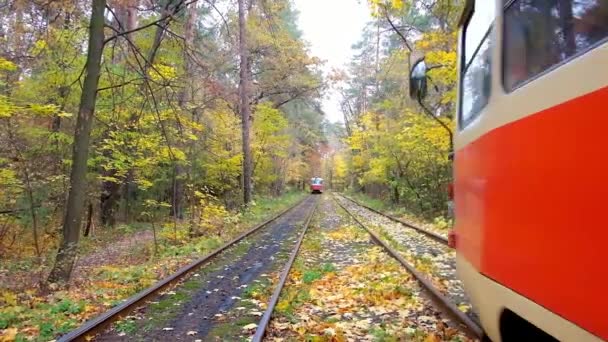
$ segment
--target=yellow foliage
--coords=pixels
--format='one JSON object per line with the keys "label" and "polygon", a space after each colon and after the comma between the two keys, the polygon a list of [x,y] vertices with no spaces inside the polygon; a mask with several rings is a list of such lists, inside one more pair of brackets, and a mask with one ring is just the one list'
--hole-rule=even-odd
{"label": "yellow foliage", "polygon": [[149,75],[151,79],[158,82],[163,81],[169,81],[174,80],[177,76],[177,72],[175,68],[167,65],[159,64],[155,64],[153,68],[150,68]]}
{"label": "yellow foliage", "polygon": [[3,290],[5,291],[0,292],[0,302],[2,302],[6,304],[7,305],[13,305],[13,306],[17,304],[17,295],[13,292],[7,290]]}
{"label": "yellow foliage", "polygon": [[346,158],[348,158],[344,154],[344,152],[337,154],[333,156],[331,168],[333,169],[333,178],[332,180],[334,184],[342,184],[342,185],[346,184],[347,179],[348,175],[348,166]]}
{"label": "yellow foliage", "polygon": [[202,162],[204,163],[206,171],[206,183],[219,192],[238,186],[237,178],[241,170],[241,143],[240,120],[230,109],[227,103],[218,105],[217,109],[205,113],[206,126],[205,129],[209,137],[205,143],[209,152],[204,154]]}
{"label": "yellow foliage", "polygon": [[46,41],[44,40],[37,40],[33,45],[30,51],[31,54],[33,55],[37,55],[44,51],[47,47],[48,45]]}
{"label": "yellow foliage", "polygon": [[214,233],[218,233],[222,232],[224,227],[231,217],[231,213],[221,204],[219,203],[218,199],[213,196],[198,191],[194,191],[194,195],[198,200],[198,218],[195,229],[200,233],[206,233],[210,232]]}
{"label": "yellow foliage", "polygon": [[1,57],[0,58],[0,71],[12,71],[16,70],[17,67],[16,66],[13,62],[7,60]]}
{"label": "yellow foliage", "polygon": [[266,187],[278,177],[280,170],[278,170],[277,159],[287,157],[286,150],[289,143],[289,137],[284,130],[287,128],[287,122],[282,112],[275,108],[269,103],[263,103],[256,106],[254,116],[252,146],[252,152],[254,159],[254,178],[259,186]]}
{"label": "yellow foliage", "polygon": [[392,10],[398,11],[403,9],[405,4],[403,0],[368,0],[368,2],[372,10],[372,14],[376,16],[378,15],[381,9]]}
{"label": "yellow foliage", "polygon": [[6,96],[0,95],[0,118],[7,118],[12,116],[16,108],[15,107],[9,100]]}

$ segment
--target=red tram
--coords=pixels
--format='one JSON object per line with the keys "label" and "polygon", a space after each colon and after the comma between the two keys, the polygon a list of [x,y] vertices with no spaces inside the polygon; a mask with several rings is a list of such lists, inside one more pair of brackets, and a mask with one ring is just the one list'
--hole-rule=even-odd
{"label": "red tram", "polygon": [[478,0],[468,1],[462,21],[460,48],[459,112],[455,137],[454,174],[455,235],[458,271],[489,337],[495,341],[552,339],[575,341],[608,340],[608,317],[604,312],[608,305],[608,256],[603,249],[608,237],[608,231],[597,215],[605,211],[604,201],[608,193],[608,183],[602,181],[608,173],[608,163],[602,156],[606,146],[604,136],[608,121],[608,0]]}
{"label": "red tram", "polygon": [[[608,305],[608,255],[604,250],[608,235],[602,216],[608,191],[608,161],[602,157],[606,148],[605,133],[608,126],[608,0],[467,0],[460,29],[459,48],[459,101],[454,146],[454,193],[455,227],[451,234],[457,251],[457,269],[488,336],[494,341],[536,341],[540,340],[589,341],[608,340],[608,316],[604,312]],[[417,70],[412,70],[412,79],[416,79]]]}
{"label": "red tram", "polygon": [[323,179],[318,177],[315,177],[311,179],[310,188],[312,194],[319,194],[323,192]]}

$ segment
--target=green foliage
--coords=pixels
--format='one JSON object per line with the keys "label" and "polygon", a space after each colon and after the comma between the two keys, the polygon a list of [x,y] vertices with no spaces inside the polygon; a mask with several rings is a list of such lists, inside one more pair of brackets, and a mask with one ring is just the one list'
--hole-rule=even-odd
{"label": "green foliage", "polygon": [[96,277],[101,281],[109,282],[109,283],[121,285],[127,285],[125,286],[117,286],[116,288],[118,292],[124,295],[130,295],[147,287],[154,283],[156,276],[155,278],[154,270],[148,267],[147,266],[137,266],[121,267],[105,266],[98,269]]}
{"label": "green foliage", "polygon": [[244,289],[242,294],[244,298],[259,299],[263,297],[269,297],[272,293],[272,288],[270,287],[271,283],[267,277],[263,277],[260,282],[256,282]]}
{"label": "green foliage", "polygon": [[132,319],[125,319],[115,323],[115,328],[117,332],[122,333],[127,333],[127,334],[135,332],[137,328],[136,321]]}
{"label": "green foliage", "polygon": [[17,321],[17,314],[14,312],[4,312],[0,313],[0,329],[7,329],[9,326]]}
{"label": "green foliage", "polygon": [[83,302],[79,302],[77,303],[72,301],[68,299],[63,299],[54,306],[51,308],[50,312],[53,314],[63,313],[72,314],[76,314],[81,313],[84,309],[84,304]]}
{"label": "green foliage", "polygon": [[304,271],[303,275],[302,276],[302,281],[307,284],[309,284],[313,282],[318,279],[321,279],[326,273],[335,272],[336,270],[335,266],[333,264],[329,263],[325,263],[319,267],[311,269]]}
{"label": "green foliage", "polygon": [[307,270],[309,271],[305,271],[302,278],[303,282],[308,284],[311,283],[316,280],[321,278],[322,277],[322,273],[318,270]]}
{"label": "green foliage", "polygon": [[[34,300],[30,302],[31,307],[16,305],[0,308],[0,329],[8,329],[24,321],[30,325],[36,327],[38,334],[36,341],[47,341],[53,338],[59,334],[64,334],[75,328],[79,322],[78,318],[86,309],[85,301],[77,301],[67,298],[65,298],[53,303],[41,303]],[[26,338],[22,335],[15,340],[26,340]]]}
{"label": "green foliage", "polygon": [[[197,255],[195,254],[201,255],[209,252],[217,248],[221,245],[222,240],[216,236],[217,237],[201,238],[196,241],[197,242],[187,244],[182,246],[179,246],[168,244],[162,247],[160,254],[160,257],[169,256],[176,256]],[[166,240],[170,240],[173,232],[167,232],[166,235],[167,236]]]}

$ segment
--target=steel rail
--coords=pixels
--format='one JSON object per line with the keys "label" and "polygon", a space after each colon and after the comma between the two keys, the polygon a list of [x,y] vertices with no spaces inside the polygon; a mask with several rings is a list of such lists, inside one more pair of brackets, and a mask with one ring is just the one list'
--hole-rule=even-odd
{"label": "steel rail", "polygon": [[181,268],[171,275],[159,281],[152,286],[128,298],[118,305],[107,311],[87,321],[82,325],[57,339],[57,342],[80,341],[88,341],[87,337],[95,334],[113,322],[125,316],[138,306],[144,303],[145,300],[155,295],[162,290],[184,278],[184,277],[212,259],[219,254],[238,242],[249,236],[303,203],[311,195],[308,195],[292,206],[284,210],[267,220],[257,225],[221,246],[205,256]]}
{"label": "steel rail", "polygon": [[379,245],[390,255],[394,258],[412,274],[416,279],[427,291],[430,295],[432,300],[442,311],[455,320],[463,324],[467,331],[479,339],[482,340],[485,335],[483,330],[480,325],[461,311],[452,303],[438,290],[434,286],[424,275],[417,270],[409,263],[395,250],[385,242],[375,233],[366,226],[351,212],[334,197],[332,196],[338,205],[347,213],[363,228],[369,233],[375,243]]}
{"label": "steel rail", "polygon": [[290,271],[298,253],[310,223],[318,204],[318,200],[315,200],[315,203],[304,224],[303,230],[281,274],[279,282],[275,288],[269,302],[268,306],[261,319],[251,342],[261,342],[263,339],[274,309],[278,301],[281,292],[285,284]]}
{"label": "steel rail", "polygon": [[373,212],[390,219],[391,220],[399,223],[415,230],[419,232],[428,236],[436,241],[445,245],[448,245],[448,238],[438,234],[419,227],[413,225],[400,219],[390,215],[377,210],[359,202],[349,197],[342,194],[338,195],[352,202],[357,205],[367,209]]}

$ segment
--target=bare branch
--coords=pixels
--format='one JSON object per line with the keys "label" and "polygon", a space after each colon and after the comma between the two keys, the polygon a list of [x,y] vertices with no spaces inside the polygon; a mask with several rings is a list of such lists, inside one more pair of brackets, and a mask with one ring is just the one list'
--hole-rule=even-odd
{"label": "bare branch", "polygon": [[[112,36],[107,38],[104,42],[104,45],[111,41],[120,37],[123,36],[146,29],[150,27],[159,25],[163,25],[167,26],[169,21],[174,18],[175,14],[178,14],[182,9],[187,7],[192,4],[198,2],[198,0],[192,0],[186,3],[185,4],[185,0],[180,0],[174,7],[175,10],[162,16],[158,19],[147,24],[138,27],[134,29],[120,32]],[[165,7],[165,10],[168,10],[171,3],[169,1]]]}
{"label": "bare branch", "polygon": [[413,50],[409,43],[407,39],[403,34],[396,26],[391,19],[387,9],[383,7],[384,9],[384,13],[385,17],[395,33],[402,39],[405,45],[410,52],[414,51]]}

